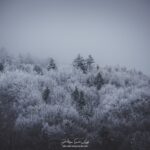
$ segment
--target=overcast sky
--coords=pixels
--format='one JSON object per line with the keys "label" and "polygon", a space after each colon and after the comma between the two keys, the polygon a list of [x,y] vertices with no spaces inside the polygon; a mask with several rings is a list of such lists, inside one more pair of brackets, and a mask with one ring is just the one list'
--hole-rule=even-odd
{"label": "overcast sky", "polygon": [[52,0],[0,0],[0,47],[4,47],[9,50],[15,53],[24,53],[29,52],[33,55],[44,58],[50,56],[55,58],[60,63],[71,63],[73,58],[79,53],[84,56],[92,54],[97,63],[104,65],[118,65],[125,66],[129,68],[135,68],[144,72],[145,73],[150,75],[150,4],[149,0]]}

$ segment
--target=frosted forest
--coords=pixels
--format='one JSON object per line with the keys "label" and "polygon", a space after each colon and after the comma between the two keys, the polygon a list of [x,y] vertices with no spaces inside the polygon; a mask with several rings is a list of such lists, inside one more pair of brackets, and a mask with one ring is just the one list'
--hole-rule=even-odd
{"label": "frosted forest", "polygon": [[85,58],[80,55],[75,56],[75,59],[71,63],[73,64],[68,67],[57,65],[57,60],[50,57],[44,60],[37,59],[28,55],[24,55],[14,56],[10,54],[5,49],[1,49],[0,52],[0,150],[61,150],[61,140],[68,138],[86,138],[89,142],[88,150],[149,150],[150,146],[150,77],[139,71],[134,70],[130,70],[124,67],[118,66],[102,66],[96,63],[92,55],[92,54]]}

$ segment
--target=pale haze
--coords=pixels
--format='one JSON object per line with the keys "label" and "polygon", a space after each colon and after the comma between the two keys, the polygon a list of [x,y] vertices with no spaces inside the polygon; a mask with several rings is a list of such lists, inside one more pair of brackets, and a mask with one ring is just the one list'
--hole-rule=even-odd
{"label": "pale haze", "polygon": [[86,57],[89,53],[94,57],[96,62],[101,65],[116,65],[125,66],[128,68],[134,68],[150,75],[150,2],[147,0],[84,0],[18,0],[0,0],[0,47],[4,47],[15,54],[24,53],[30,53],[30,54],[40,58],[54,57],[60,64],[70,64],[77,54],[80,54]]}

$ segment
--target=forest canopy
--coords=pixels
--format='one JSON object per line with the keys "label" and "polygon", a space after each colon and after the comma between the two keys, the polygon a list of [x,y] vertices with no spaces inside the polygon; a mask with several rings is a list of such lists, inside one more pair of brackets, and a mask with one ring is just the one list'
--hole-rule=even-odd
{"label": "forest canopy", "polygon": [[30,56],[19,55],[18,57],[13,57],[6,51],[3,48],[0,52],[0,142],[0,147],[5,150],[43,150],[56,149],[60,149],[60,141],[66,137],[71,138],[77,137],[86,138],[90,141],[89,149],[114,150],[147,150],[150,146],[150,77],[145,75],[141,72],[134,70],[129,70],[124,67],[114,67],[110,66],[102,67],[101,65],[97,65],[91,54],[86,59],[79,55],[74,59],[70,68],[63,68],[57,65],[57,61],[50,57],[50,58],[44,61],[35,59]]}

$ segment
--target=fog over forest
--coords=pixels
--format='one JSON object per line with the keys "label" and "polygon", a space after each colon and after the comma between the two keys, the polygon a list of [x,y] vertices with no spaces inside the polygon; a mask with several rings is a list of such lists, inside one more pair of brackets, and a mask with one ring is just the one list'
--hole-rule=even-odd
{"label": "fog over forest", "polygon": [[144,72],[145,73],[150,75],[149,63],[150,64],[149,58],[150,54],[150,27],[150,2],[147,0],[127,0],[123,1],[117,0],[110,0],[106,1],[102,0],[75,0],[77,1],[69,0],[58,0],[54,1],[50,0],[32,0],[28,1],[18,0],[0,0],[0,47],[4,47],[14,53],[29,53],[34,56],[45,58],[48,56],[55,58],[59,64],[70,64],[73,58],[79,53],[87,58],[87,54],[92,54],[96,61],[98,63],[102,65],[118,65],[125,66],[129,68],[135,68]]}
{"label": "fog over forest", "polygon": [[74,147],[78,150],[150,150],[150,53],[150,4],[149,0],[57,0],[0,0],[0,150],[65,150],[65,146],[70,150]]}
{"label": "fog over forest", "polygon": [[[4,49],[0,49],[0,123],[0,148],[7,150],[62,150],[64,146],[72,145],[77,147],[86,146],[87,150],[140,150],[149,150],[150,144],[150,77],[138,71],[128,69],[124,67],[115,67],[109,66],[103,67],[98,65],[92,55],[85,57],[78,55],[72,60],[72,65],[68,68],[62,68],[62,66],[58,66],[55,59],[51,58],[44,60],[35,59],[29,55],[20,55],[17,57],[12,57],[12,55]],[[73,141],[77,138],[78,142]]]}

